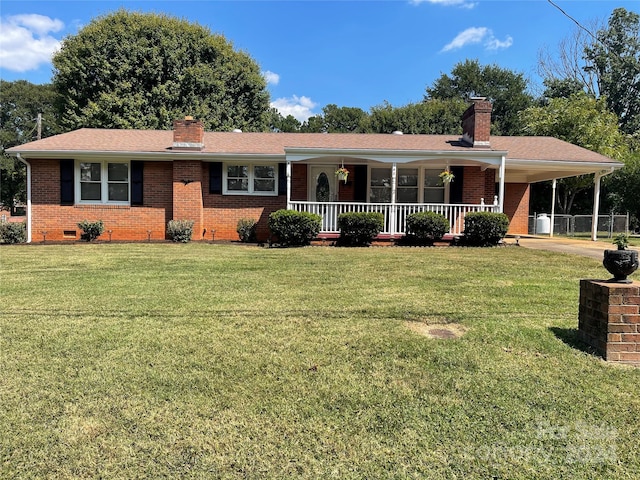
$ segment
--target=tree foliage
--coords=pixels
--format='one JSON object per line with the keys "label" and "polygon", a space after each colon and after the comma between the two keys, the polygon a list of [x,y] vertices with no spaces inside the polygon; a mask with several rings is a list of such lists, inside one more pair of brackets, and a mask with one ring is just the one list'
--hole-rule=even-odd
{"label": "tree foliage", "polygon": [[372,108],[370,116],[367,122],[367,131],[375,133],[391,133],[395,131],[401,131],[408,134],[462,134],[461,121],[462,114],[468,106],[463,100],[454,98],[452,99],[432,99],[417,103],[412,103],[399,107],[394,107],[387,103]]}
{"label": "tree foliage", "polygon": [[119,11],[93,20],[78,33],[65,39],[60,50],[53,58],[54,71],[53,84],[60,96],[59,108],[66,128],[87,127],[114,128],[171,129],[173,120],[187,114],[203,120],[206,130],[227,130],[238,128],[248,131],[262,131],[268,128],[269,96],[264,79],[257,64],[248,54],[234,50],[232,46],[223,36],[211,33],[208,28],[164,15]]}
{"label": "tree foliage", "polygon": [[484,96],[493,102],[492,123],[492,133],[500,135],[516,135],[521,133],[518,117],[519,112],[532,105],[534,99],[528,92],[528,82],[522,73],[518,73],[493,65],[481,66],[478,60],[467,60],[455,65],[450,75],[444,74],[439,77],[431,87],[427,87],[425,99],[459,99],[464,101],[473,96]]}
{"label": "tree foliage", "polygon": [[630,134],[638,134],[640,130],[640,16],[636,13],[627,11],[623,8],[616,8],[609,19],[607,27],[599,30],[596,35],[596,40],[585,48],[585,57],[589,64],[584,68],[588,72],[595,72],[600,95],[606,97],[608,106],[618,117],[621,130]]}
{"label": "tree foliage", "polygon": [[367,112],[357,107],[339,107],[335,104],[329,104],[322,108],[323,113],[309,118],[301,127],[301,132],[312,133],[361,133],[365,132],[365,122],[368,116]]}
{"label": "tree foliage", "polygon": [[15,214],[17,204],[23,204],[26,200],[25,167],[21,162],[5,154],[5,149],[37,139],[37,120],[38,114],[42,114],[41,131],[41,137],[44,138],[61,132],[57,116],[54,107],[55,93],[51,85],[37,85],[23,80],[8,82],[0,80],[0,147],[2,156],[0,160],[0,205]]}
{"label": "tree foliage", "polygon": [[[520,116],[525,133],[538,136],[552,136],[616,159],[623,159],[628,154],[627,137],[619,131],[617,116],[608,110],[604,99],[595,99],[582,92],[571,95],[567,98],[551,98],[546,106],[538,107],[531,107],[522,112]],[[566,178],[558,181],[558,194],[557,199],[560,213],[570,213],[576,197],[580,192],[591,188],[593,181],[593,175],[584,175],[576,177]]]}

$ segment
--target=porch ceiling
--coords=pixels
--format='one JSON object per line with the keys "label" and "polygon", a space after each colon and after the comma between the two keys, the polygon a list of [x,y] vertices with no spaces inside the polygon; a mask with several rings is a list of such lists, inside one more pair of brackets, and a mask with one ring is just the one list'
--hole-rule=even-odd
{"label": "porch ceiling", "polygon": [[616,169],[622,168],[623,164],[601,163],[588,163],[568,162],[520,161],[507,159],[506,164],[505,181],[509,183],[533,183],[588,174],[592,174],[605,171],[610,173]]}

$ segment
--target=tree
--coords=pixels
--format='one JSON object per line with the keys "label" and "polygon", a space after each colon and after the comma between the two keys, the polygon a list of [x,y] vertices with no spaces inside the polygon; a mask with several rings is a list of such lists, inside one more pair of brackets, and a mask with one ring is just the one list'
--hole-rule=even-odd
{"label": "tree", "polygon": [[411,134],[461,134],[461,117],[468,105],[463,100],[455,98],[445,100],[433,99],[418,103],[413,103],[400,107],[395,108],[387,103],[372,108],[367,124],[366,130],[375,133],[391,133],[395,131]]}
{"label": "tree", "polygon": [[[545,136],[552,136],[616,159],[623,159],[628,154],[627,137],[618,130],[617,116],[608,110],[604,99],[595,99],[582,92],[572,95],[568,98],[550,98],[547,106],[537,107],[531,107],[522,112],[520,116],[525,133],[532,135]],[[591,188],[593,184],[593,175],[583,175],[581,176],[562,179],[558,181],[559,193],[557,197],[560,213],[569,214],[578,194]]]}
{"label": "tree", "polygon": [[26,202],[25,166],[16,159],[5,154],[5,149],[37,139],[38,130],[37,125],[38,114],[42,115],[40,136],[44,138],[61,132],[54,106],[56,95],[51,85],[36,85],[23,80],[8,82],[0,80],[0,147],[2,156],[0,160],[0,205],[15,215],[17,206]]}
{"label": "tree", "polygon": [[600,94],[606,97],[608,106],[618,117],[621,130],[627,133],[637,135],[640,130],[640,15],[633,12],[628,12],[623,8],[618,8],[613,11],[606,28],[598,30],[595,41],[585,48],[585,59],[590,63],[585,67],[585,71],[595,73]]}
{"label": "tree", "polygon": [[301,127],[301,122],[296,119],[293,115],[289,114],[287,117],[283,117],[277,109],[272,107],[269,111],[269,130],[275,132],[299,132]]}
{"label": "tree", "polygon": [[159,129],[171,129],[173,120],[189,114],[202,120],[207,130],[228,130],[239,128],[248,131],[264,131],[268,129],[269,113],[269,95],[266,89],[266,83],[256,62],[247,53],[235,51],[223,36],[211,33],[207,28],[165,15],[137,13],[121,10],[93,20],[78,33],[65,39],[60,51],[53,56],[54,71],[53,84],[61,99],[58,105],[65,126],[71,129],[81,127]]}
{"label": "tree", "polygon": [[607,198],[613,210],[619,212],[629,212],[630,217],[631,228],[635,230],[640,230],[640,149],[637,149],[625,158],[625,163],[624,167],[608,177],[605,185],[608,192]]}
{"label": "tree", "polygon": [[335,104],[329,104],[322,108],[322,114],[311,117],[302,125],[300,131],[307,133],[361,133],[365,132],[364,125],[368,116],[367,112],[357,107],[339,107]]}
{"label": "tree", "polygon": [[533,104],[533,97],[527,92],[528,82],[522,74],[494,65],[481,66],[477,60],[467,60],[454,66],[451,76],[444,74],[437,79],[432,86],[426,88],[425,100],[434,99],[446,100],[453,99],[467,100],[470,96],[484,96],[493,102],[492,123],[492,133],[500,135],[515,135],[521,133],[521,127],[518,120],[518,113]]}

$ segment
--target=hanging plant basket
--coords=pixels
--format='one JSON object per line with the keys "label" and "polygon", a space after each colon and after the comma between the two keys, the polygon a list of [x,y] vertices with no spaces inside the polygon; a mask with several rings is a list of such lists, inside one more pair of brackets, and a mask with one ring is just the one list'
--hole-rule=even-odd
{"label": "hanging plant basket", "polygon": [[455,177],[453,173],[449,170],[447,169],[445,170],[439,174],[439,177],[444,184],[447,184],[453,181]]}
{"label": "hanging plant basket", "polygon": [[343,180],[346,185],[349,172],[346,168],[342,167],[335,172],[335,173],[339,180]]}

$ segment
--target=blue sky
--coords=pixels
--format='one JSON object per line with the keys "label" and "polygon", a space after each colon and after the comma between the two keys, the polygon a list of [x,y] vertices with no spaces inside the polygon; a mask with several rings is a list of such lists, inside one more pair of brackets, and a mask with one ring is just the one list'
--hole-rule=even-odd
{"label": "blue sky", "polygon": [[[10,81],[23,79],[36,83],[49,83],[52,75],[51,56],[65,36],[73,35],[94,18],[121,8],[137,11],[164,13],[206,26],[213,32],[222,34],[237,48],[249,53],[259,64],[267,79],[272,102],[284,115],[291,113],[301,121],[318,112],[328,103],[367,109],[386,101],[396,106],[422,100],[425,88],[443,73],[450,73],[454,65],[469,58],[524,73],[534,86],[541,84],[536,72],[538,52],[544,48],[555,50],[561,40],[570,36],[577,25],[546,0],[513,0],[509,1],[457,0],[317,1],[310,0],[206,1],[44,0],[0,0],[0,78]],[[614,8],[621,7],[640,13],[640,1],[578,0],[553,0],[557,5],[582,24],[589,25],[596,20],[606,21]]]}

